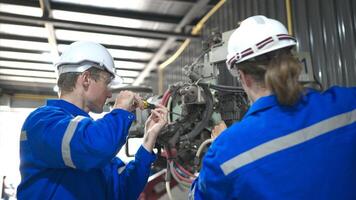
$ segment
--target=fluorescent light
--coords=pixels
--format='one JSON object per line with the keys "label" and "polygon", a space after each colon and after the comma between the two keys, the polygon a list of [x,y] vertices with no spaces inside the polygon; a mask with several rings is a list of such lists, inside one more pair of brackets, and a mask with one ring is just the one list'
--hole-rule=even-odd
{"label": "fluorescent light", "polygon": [[137,71],[123,70],[116,70],[116,73],[121,76],[136,77],[141,73]]}
{"label": "fluorescent light", "polygon": [[[112,45],[116,45],[134,47],[148,47],[157,48],[161,45],[161,41],[157,40],[150,40],[142,38],[131,37],[127,36],[122,36],[106,34],[96,33],[92,33],[80,31],[74,31],[68,30],[56,29],[55,32],[56,38],[60,40],[67,40],[69,39],[73,41],[84,40],[89,41],[93,41],[99,43]],[[61,53],[68,45],[59,45],[58,49]]]}
{"label": "fluorescent light", "polygon": [[0,32],[3,33],[11,34],[16,35],[30,35],[36,37],[48,38],[48,33],[44,27],[34,27],[21,25],[5,24],[0,24]]}
{"label": "fluorescent light", "polygon": [[0,56],[2,57],[16,59],[22,59],[34,61],[43,61],[52,62],[51,58],[49,53],[45,54],[28,53],[5,51],[0,51]]}
{"label": "fluorescent light", "polygon": [[111,85],[111,89],[114,89],[127,86],[130,84],[127,83],[120,83],[122,84],[117,84]]}
{"label": "fluorescent light", "polygon": [[121,50],[112,49],[108,49],[108,50],[113,57],[117,58],[121,58],[138,59],[151,59],[152,55],[152,53],[139,52],[135,51]]}
{"label": "fluorescent light", "polygon": [[0,6],[0,11],[3,12],[15,14],[25,15],[32,16],[41,17],[42,15],[42,13],[41,8],[32,7],[26,6],[15,5],[5,4],[1,3]]}
{"label": "fluorescent light", "polygon": [[[153,54],[152,53],[148,53],[135,51],[124,50],[112,49],[108,49],[108,50],[113,57],[119,58],[144,59],[149,59],[151,58]],[[68,45],[59,45],[58,48],[59,52],[64,52]]]}
{"label": "fluorescent light", "polygon": [[146,64],[144,63],[129,62],[127,61],[114,61],[115,67],[118,68],[123,68],[136,69],[140,69],[140,70],[144,69],[144,68]]}
{"label": "fluorescent light", "polygon": [[[140,20],[124,18],[115,17],[100,15],[75,12],[58,10],[52,10],[52,12],[53,18],[58,19],[72,21],[76,21],[88,23],[92,23],[105,25],[116,26],[134,28],[138,28],[142,27],[143,22]],[[149,22],[144,22],[147,23]]]}
{"label": "fluorescent light", "polygon": [[36,42],[19,40],[5,39],[0,39],[0,42],[1,46],[8,47],[18,48],[20,47],[22,49],[35,50],[46,51],[50,51],[50,47],[48,43]]}
{"label": "fluorescent light", "polygon": [[56,79],[44,78],[27,77],[23,77],[9,76],[1,75],[0,78],[0,80],[17,81],[25,82],[42,83],[51,83],[56,84]]}
{"label": "fluorescent light", "polygon": [[49,64],[37,63],[25,62],[7,61],[0,60],[0,66],[7,67],[23,69],[41,70],[55,71],[55,67],[53,65]]}
{"label": "fluorescent light", "polygon": [[1,69],[0,67],[0,74],[12,75],[25,76],[36,76],[40,77],[42,76],[48,78],[56,78],[56,73],[54,72],[35,71],[30,70],[26,70],[10,69]]}
{"label": "fluorescent light", "polygon": [[[123,83],[133,83],[135,79],[133,78],[129,78],[123,77]],[[121,85],[122,85],[122,84],[121,83]]]}

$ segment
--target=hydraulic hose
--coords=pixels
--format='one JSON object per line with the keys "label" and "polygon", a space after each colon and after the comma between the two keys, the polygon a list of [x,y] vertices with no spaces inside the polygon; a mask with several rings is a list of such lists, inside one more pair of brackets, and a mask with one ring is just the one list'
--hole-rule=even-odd
{"label": "hydraulic hose", "polygon": [[192,131],[187,134],[180,137],[180,139],[181,141],[188,140],[195,137],[207,126],[209,121],[211,118],[213,111],[213,98],[209,88],[206,86],[201,86],[203,89],[205,95],[206,107],[202,117],[202,120],[194,127]]}

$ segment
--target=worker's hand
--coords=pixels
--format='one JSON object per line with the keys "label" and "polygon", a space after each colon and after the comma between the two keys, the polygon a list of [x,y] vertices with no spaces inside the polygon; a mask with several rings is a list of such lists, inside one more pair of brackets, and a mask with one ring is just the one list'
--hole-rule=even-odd
{"label": "worker's hand", "polygon": [[113,109],[119,108],[122,109],[132,112],[133,111],[137,108],[143,109],[143,103],[141,97],[137,94],[130,91],[124,90],[126,91],[122,91],[117,95]]}
{"label": "worker's hand", "polygon": [[224,121],[222,121],[218,123],[213,129],[211,133],[211,138],[214,139],[220,135],[220,133],[224,131],[227,127]]}
{"label": "worker's hand", "polygon": [[167,124],[167,120],[168,112],[167,108],[161,105],[156,105],[156,108],[153,110],[151,110],[151,114],[147,120],[145,124],[145,129],[143,145],[146,150],[150,152],[152,152],[153,149],[157,138],[159,134],[161,129]]}

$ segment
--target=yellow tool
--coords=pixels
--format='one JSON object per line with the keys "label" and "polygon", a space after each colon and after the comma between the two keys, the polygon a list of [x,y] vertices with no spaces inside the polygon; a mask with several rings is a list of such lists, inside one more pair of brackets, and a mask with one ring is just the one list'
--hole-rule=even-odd
{"label": "yellow tool", "polygon": [[[154,104],[149,103],[145,100],[142,100],[144,107],[144,109],[155,109],[156,107],[156,105]],[[170,111],[167,112],[173,114],[175,115],[180,116],[181,116],[181,114]]]}
{"label": "yellow tool", "polygon": [[144,108],[145,109],[154,109],[157,107],[153,104],[149,103],[145,100],[142,100]]}

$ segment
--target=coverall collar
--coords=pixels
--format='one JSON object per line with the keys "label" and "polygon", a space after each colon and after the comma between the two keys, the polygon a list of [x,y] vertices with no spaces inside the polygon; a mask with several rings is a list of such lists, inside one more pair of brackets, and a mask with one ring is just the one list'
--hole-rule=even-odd
{"label": "coverall collar", "polygon": [[83,116],[90,117],[89,114],[84,111],[75,105],[62,99],[48,99],[47,101],[47,105],[49,106],[53,106],[60,107],[66,110],[72,114],[73,116],[77,116],[79,115]]}
{"label": "coverall collar", "polygon": [[[276,105],[280,105],[278,102],[277,96],[273,94],[259,98],[256,102],[255,101],[244,116],[245,117],[246,117],[262,110],[267,109]],[[298,101],[296,105],[292,106],[295,108],[297,108],[299,107],[301,102],[307,102],[308,97],[309,99],[308,95],[314,92],[316,92],[316,90],[309,88],[305,88],[300,100]]]}
{"label": "coverall collar", "polygon": [[277,98],[276,95],[272,95],[274,94],[266,96],[260,98],[255,102],[253,103],[245,115],[244,118],[257,112],[261,110],[263,110],[271,107],[278,104]]}

